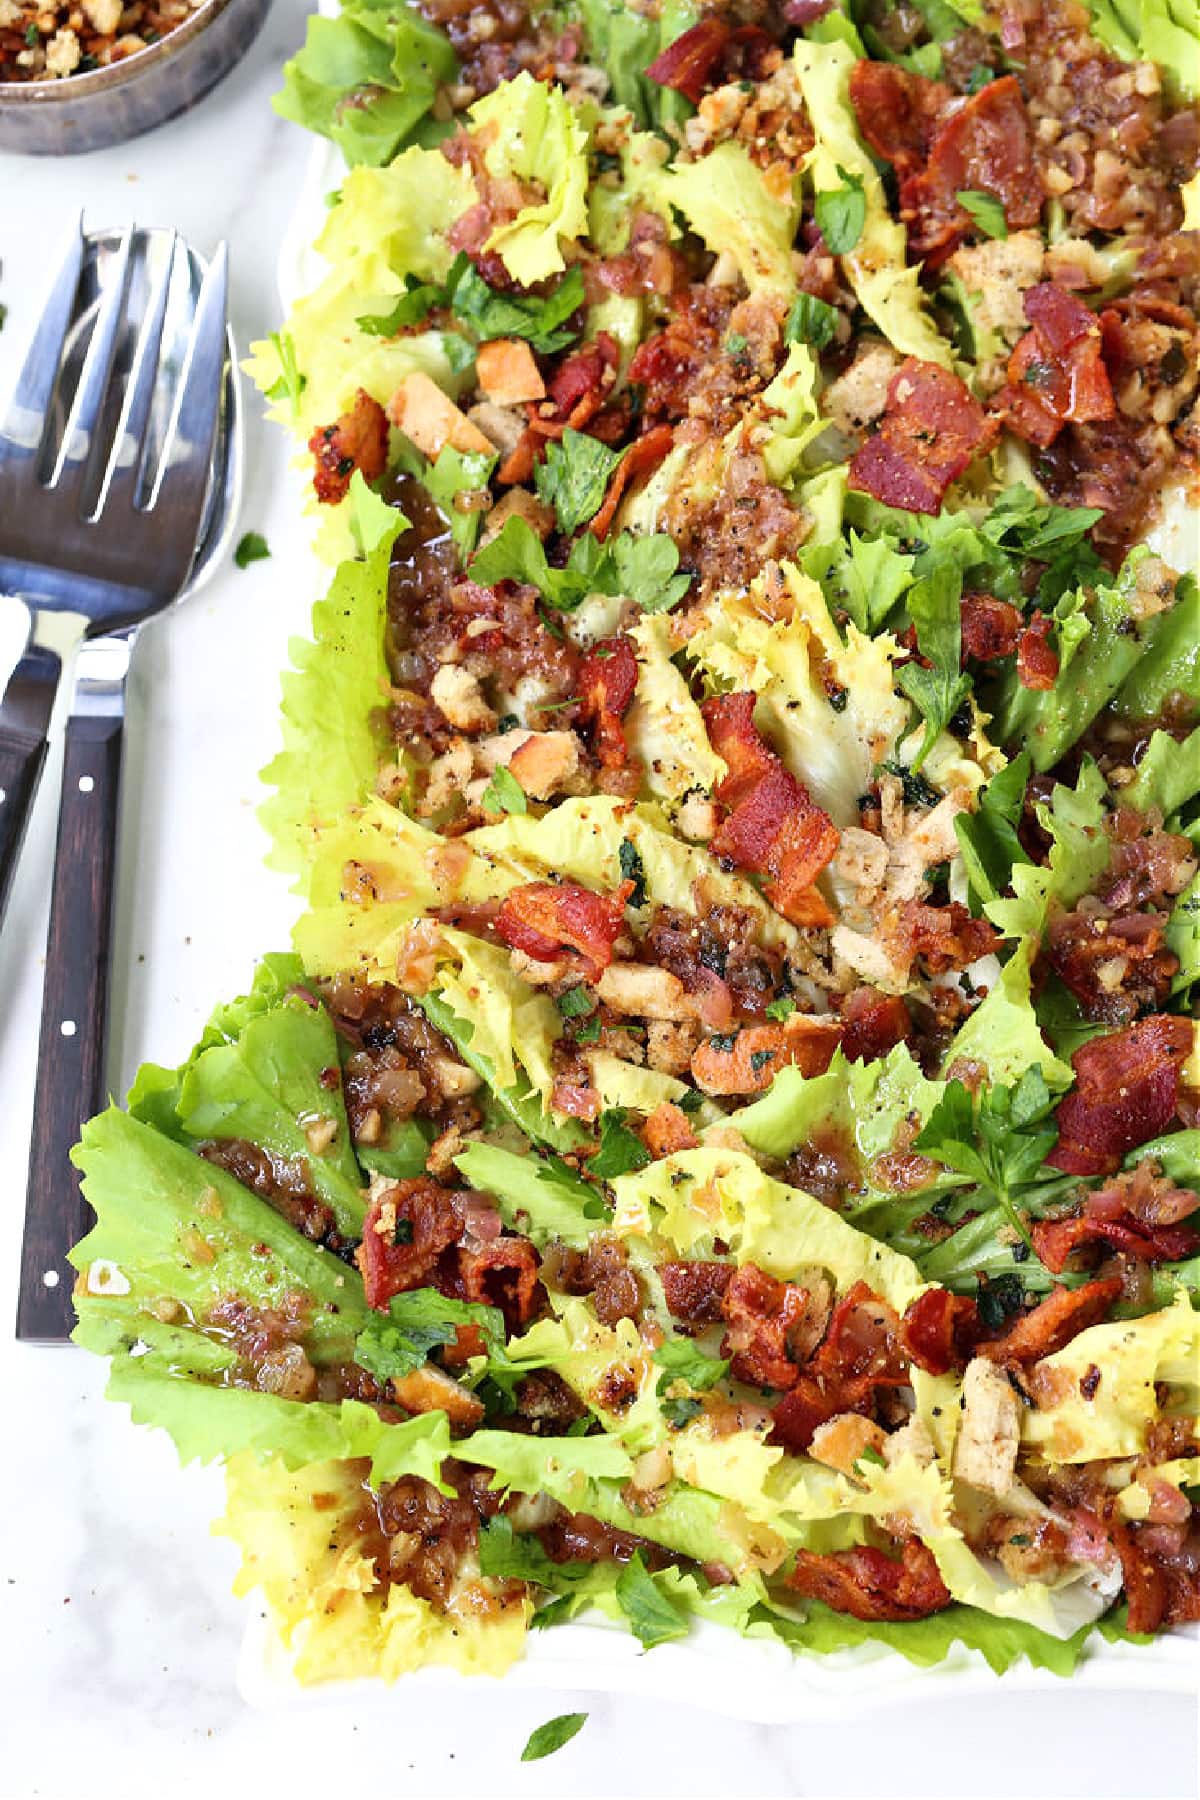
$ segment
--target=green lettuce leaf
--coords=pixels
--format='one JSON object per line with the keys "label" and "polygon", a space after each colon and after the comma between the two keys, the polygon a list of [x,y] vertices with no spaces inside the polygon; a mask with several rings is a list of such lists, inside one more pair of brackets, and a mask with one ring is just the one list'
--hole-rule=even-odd
{"label": "green lettuce leaf", "polygon": [[[795,67],[816,142],[806,161],[806,172],[818,192],[842,187],[848,175],[862,182],[866,208],[865,225],[856,243],[842,261],[862,308],[899,352],[950,367],[952,349],[933,324],[918,281],[919,268],[908,263],[906,229],[893,220],[876,166],[858,134],[855,114],[849,95],[849,77],[861,53],[840,37],[824,44],[801,38],[794,47]],[[695,167],[706,167],[711,157]]]}
{"label": "green lettuce leaf", "polygon": [[1175,605],[1165,614],[1159,615],[1154,636],[1112,699],[1113,710],[1123,717],[1140,720],[1158,717],[1168,696],[1176,692],[1200,704],[1200,584],[1192,574],[1185,574],[1177,585]]}
{"label": "green lettuce leaf", "polygon": [[673,169],[662,178],[662,192],[713,252],[731,254],[750,292],[770,291],[791,297],[796,285],[791,265],[791,249],[800,211],[793,196],[773,190],[740,143],[726,141],[697,161]]}
{"label": "green lettuce leaf", "polygon": [[272,101],[277,114],[334,141],[349,164],[385,165],[395,157],[428,115],[438,86],[454,80],[458,62],[446,36],[400,0],[346,0],[339,17],[310,16],[304,46],[284,67],[284,86]]}
{"label": "green lettuce leaf", "polygon": [[1014,864],[1011,871],[1012,898],[993,898],[983,907],[987,916],[1008,938],[1041,940],[1052,908],[1069,909],[1080,896],[1092,889],[1107,868],[1111,857],[1111,841],[1106,830],[1108,787],[1091,757],[1085,759],[1074,790],[1056,783],[1049,802],[1037,804],[1038,821],[1053,840],[1044,866],[1026,860]]}
{"label": "green lettuce leaf", "polygon": [[991,1084],[1014,1083],[1031,1068],[1039,1067],[1050,1086],[1064,1090],[1074,1078],[1070,1066],[1056,1057],[1042,1036],[1031,1000],[1031,967],[1036,948],[1036,941],[1025,939],[979,1006],[958,1031],[945,1053],[943,1067],[948,1072],[958,1060],[986,1067]]}
{"label": "green lettuce leaf", "polygon": [[205,1323],[222,1301],[270,1309],[287,1303],[301,1308],[307,1324],[300,1343],[315,1367],[347,1360],[368,1315],[358,1272],[298,1233],[275,1209],[223,1171],[145,1123],[112,1107],[88,1123],[73,1158],[83,1175],[84,1192],[97,1215],[96,1225],[69,1254],[77,1270],[75,1340],[96,1352],[132,1361],[140,1372],[154,1371],[171,1381],[221,1382],[237,1362],[227,1331],[205,1332]]}
{"label": "green lettuce leaf", "polygon": [[1178,96],[1196,97],[1200,92],[1200,9],[1195,0],[1086,0],[1092,16],[1092,31],[1101,41],[1127,62],[1148,61],[1156,64],[1164,74],[1169,91]]}
{"label": "green lettuce leaf", "polygon": [[1143,545],[1130,552],[1114,585],[1099,585],[1090,595],[1067,594],[1055,609],[1055,616],[1061,623],[1075,619],[1088,627],[1068,661],[1064,656],[1058,677],[1051,690],[1035,690],[1022,686],[1014,666],[1003,679],[993,705],[999,739],[1028,748],[1035,770],[1042,773],[1054,766],[1079,738],[1143,660],[1149,661],[1160,638],[1168,631],[1174,610],[1139,619],[1130,604],[1139,563],[1150,553]]}
{"label": "green lettuce leaf", "polygon": [[580,0],[579,12],[587,33],[589,60],[607,74],[613,101],[629,110],[641,127],[658,127],[681,123],[693,110],[684,96],[649,79],[645,71],[658,55],[695,22],[698,15],[690,0],[668,0],[655,15],[639,12],[620,0]]}
{"label": "green lettuce leaf", "polygon": [[290,646],[293,668],[282,676],[282,749],[263,772],[262,780],[276,792],[261,806],[260,817],[272,841],[271,865],[299,875],[302,891],[314,835],[373,790],[386,745],[380,715],[389,674],[383,649],[390,542],[384,538],[364,560],[341,563],[328,594],[313,607],[312,640],[293,639]]}
{"label": "green lettuce leaf", "polygon": [[1121,802],[1144,812],[1155,806],[1168,820],[1200,790],[1200,728],[1181,741],[1164,731],[1155,731],[1138,765],[1134,780],[1120,791]]}
{"label": "green lettuce leaf", "polygon": [[511,222],[497,226],[484,247],[498,254],[512,278],[526,287],[563,271],[566,265],[561,246],[582,236],[587,229],[588,138],[579,116],[560,89],[546,85],[525,71],[476,102],[470,111],[472,127],[482,145],[485,165],[493,179],[511,177],[539,183],[546,195],[545,201],[524,207]]}
{"label": "green lettuce leaf", "polygon": [[520,1155],[488,1142],[475,1141],[454,1160],[468,1185],[495,1198],[505,1225],[531,1238],[540,1249],[555,1238],[576,1249],[585,1249],[591,1236],[608,1216],[608,1210],[599,1192],[558,1158],[541,1158],[527,1153]]}

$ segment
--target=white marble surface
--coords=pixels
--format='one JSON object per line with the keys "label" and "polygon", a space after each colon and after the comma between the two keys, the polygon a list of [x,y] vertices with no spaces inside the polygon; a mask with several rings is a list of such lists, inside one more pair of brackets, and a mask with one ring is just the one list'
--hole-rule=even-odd
{"label": "white marble surface", "polygon": [[[234,1684],[244,1608],[229,1596],[234,1550],[206,1533],[221,1496],[213,1472],[180,1471],[167,1441],[130,1428],[121,1410],[100,1406],[101,1369],[78,1351],[18,1349],[9,1338],[32,1095],[53,821],[53,763],[0,945],[0,1392],[5,1485],[0,1527],[0,1795],[135,1800],[269,1790],[299,1800],[354,1783],[395,1793],[633,1795],[1184,1795],[1196,1793],[1196,1707],[1183,1696],[1013,1693],[954,1699],[931,1683],[930,1698],[826,1728],[766,1728],[715,1720],[698,1691],[695,1705],[447,1684],[395,1690],[363,1709],[336,1702],[307,1712],[257,1713],[245,1706]],[[289,632],[302,627],[311,595],[280,443],[252,418],[244,527],[266,532],[273,558],[243,573],[229,568],[204,595],[147,633],[139,649],[129,717],[110,1084],[118,1092],[143,1054],[172,1061],[184,1053],[214,999],[241,990],[256,952],[283,941],[294,906],[281,879],[262,869],[255,772],[273,751],[278,676]],[[0,300],[9,310],[0,345],[0,391],[6,390],[70,210],[82,204],[94,227],[126,219],[176,225],[206,252],[226,235],[233,255],[233,320],[242,344],[275,324],[274,256],[307,153],[299,132],[273,118],[267,103],[279,65],[301,37],[305,0],[277,0],[261,39],[242,67],[192,115],[120,150],[60,163],[0,156]],[[591,1712],[585,1733],[543,1765],[521,1766],[517,1757],[531,1727],[569,1707]]]}

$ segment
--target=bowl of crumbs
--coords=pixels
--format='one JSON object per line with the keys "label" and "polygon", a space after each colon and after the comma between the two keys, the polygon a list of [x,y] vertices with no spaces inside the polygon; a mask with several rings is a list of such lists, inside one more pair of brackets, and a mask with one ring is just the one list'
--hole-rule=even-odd
{"label": "bowl of crumbs", "polygon": [[0,150],[58,155],[102,149],[147,131],[195,105],[249,48],[268,11],[270,0],[0,0]]}

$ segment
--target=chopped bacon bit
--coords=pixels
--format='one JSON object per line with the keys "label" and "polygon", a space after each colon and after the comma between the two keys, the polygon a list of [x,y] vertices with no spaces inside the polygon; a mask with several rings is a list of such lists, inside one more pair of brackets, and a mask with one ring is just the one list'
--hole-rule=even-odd
{"label": "chopped bacon bit", "polygon": [[[710,14],[658,53],[645,74],[661,88],[673,88],[697,107],[713,77],[749,74],[760,79],[768,73],[774,45],[763,29],[754,25],[738,25],[735,30],[722,19]],[[825,0],[811,16],[818,18],[830,0]]]}
{"label": "chopped bacon bit", "polygon": [[629,483],[636,475],[653,472],[672,449],[674,430],[669,424],[661,424],[646,431],[629,447],[614,471],[602,506],[591,523],[590,530],[599,539],[604,539],[611,529],[617,509]]}
{"label": "chopped bacon bit", "polygon": [[773,1411],[771,1441],[793,1451],[806,1451],[817,1427],[842,1412],[872,1413],[878,1388],[900,1386],[908,1379],[899,1344],[899,1321],[893,1309],[875,1295],[865,1283],[857,1282],[833,1309],[824,1341]]}
{"label": "chopped bacon bit", "polygon": [[557,422],[575,425],[573,416],[582,402],[593,397],[600,398],[605,390],[611,387],[620,364],[620,350],[610,333],[600,331],[594,341],[567,355],[552,376],[548,385],[548,398],[553,408],[552,418]]}
{"label": "chopped bacon bit", "polygon": [[621,721],[633,701],[638,679],[638,666],[634,644],[628,636],[620,635],[600,641],[582,661],[579,676],[579,690],[582,720],[592,724],[593,747],[603,772],[609,775],[627,770],[630,762],[628,745]]}
{"label": "chopped bacon bit", "polygon": [[646,69],[646,76],[653,82],[681,93],[694,105],[698,104],[712,76],[718,67],[731,37],[731,27],[717,16],[709,15],[674,40]]}
{"label": "chopped bacon bit", "polygon": [[1112,1541],[1120,1556],[1125,1590],[1129,1605],[1127,1628],[1134,1633],[1152,1633],[1168,1625],[1200,1620],[1200,1582],[1197,1578],[1197,1549],[1194,1532],[1189,1534],[1184,1526],[1168,1527],[1133,1525],[1114,1520],[1111,1526]]}
{"label": "chopped bacon bit", "polygon": [[910,1303],[901,1321],[900,1340],[905,1353],[913,1363],[932,1375],[941,1375],[952,1369],[961,1370],[970,1361],[981,1333],[978,1305],[973,1298],[955,1295],[943,1288],[935,1287],[927,1290]]}
{"label": "chopped bacon bit", "polygon": [[1032,1310],[1018,1317],[999,1338],[983,1342],[978,1347],[979,1354],[1002,1363],[1023,1364],[1039,1360],[1060,1350],[1082,1331],[1101,1321],[1122,1291],[1121,1278],[1113,1277],[1087,1283],[1075,1289],[1056,1288]]}
{"label": "chopped bacon bit", "polygon": [[1053,689],[1059,673],[1060,661],[1058,654],[1050,640],[1054,622],[1037,609],[1028,625],[1021,631],[1017,647],[1017,671],[1020,684],[1031,691],[1048,691]]}
{"label": "chopped bacon bit", "polygon": [[1089,1175],[1114,1173],[1123,1155],[1164,1131],[1175,1116],[1181,1068],[1192,1048],[1194,1029],[1192,1020],[1159,1013],[1112,1034],[1086,1042],[1071,1058],[1077,1084],[1057,1108],[1059,1140],[1046,1163],[1070,1174]]}
{"label": "chopped bacon bit", "polygon": [[921,956],[931,976],[964,968],[995,949],[998,942],[998,932],[984,919],[973,919],[965,906],[958,902],[937,906],[915,899],[904,902],[888,925],[887,933],[902,957],[910,961]]}
{"label": "chopped bacon bit", "polygon": [[509,1326],[526,1324],[536,1308],[539,1284],[537,1256],[533,1244],[526,1238],[514,1235],[500,1237],[491,1243],[475,1249],[458,1251],[458,1271],[464,1298],[469,1301],[501,1306]]}
{"label": "chopped bacon bit", "polygon": [[961,602],[962,659],[984,662],[998,660],[1016,652],[1023,616],[1016,606],[987,593],[965,593]]}
{"label": "chopped bacon bit", "polygon": [[805,1076],[821,1074],[827,1069],[841,1038],[841,1024],[836,1018],[818,1019],[795,1015],[783,1024],[759,1024],[742,1028],[727,1047],[724,1041],[709,1040],[698,1046],[691,1059],[692,1080],[709,1095],[749,1094],[765,1090],[782,1067],[795,1064]]}
{"label": "chopped bacon bit", "polygon": [[861,987],[852,991],[843,1002],[841,1016],[844,1028],[841,1043],[842,1052],[848,1061],[865,1062],[877,1060],[911,1036],[913,1029],[912,1021],[902,998],[883,994],[869,987]]}
{"label": "chopped bacon bit", "polygon": [[876,155],[891,163],[901,177],[914,173],[927,157],[939,121],[953,100],[952,91],[945,85],[884,62],[862,60],[853,65],[848,90],[856,113],[859,132]]}
{"label": "chopped bacon bit", "polygon": [[576,883],[531,882],[512,891],[504,900],[494,922],[497,937],[537,961],[557,961],[566,948],[582,958],[584,977],[593,982],[611,962],[614,942],[623,928],[625,907],[634,883],[625,881],[612,895],[600,895]]}
{"label": "chopped bacon bit", "polygon": [[972,229],[972,220],[956,196],[963,191],[983,192],[1000,200],[1010,230],[1035,225],[1039,219],[1045,191],[1035,163],[1029,119],[1019,85],[1012,75],[989,82],[972,96],[957,100],[946,85],[883,63],[860,61],[851,73],[850,94],[862,135],[876,153],[892,163],[899,177],[900,215],[909,228],[910,248],[936,267]]}
{"label": "chopped bacon bit", "polygon": [[640,1129],[640,1137],[655,1160],[698,1146],[698,1142],[686,1113],[678,1106],[670,1102],[661,1102],[645,1120]]}
{"label": "chopped bacon bit", "polygon": [[379,1190],[370,1203],[364,1221],[362,1242],[356,1254],[369,1307],[386,1312],[394,1295],[426,1283],[433,1272],[441,1252],[458,1240],[461,1224],[450,1193],[433,1181],[421,1177],[399,1181]]}
{"label": "chopped bacon bit", "polygon": [[787,1586],[808,1597],[817,1599],[836,1611],[867,1621],[904,1621],[927,1617],[950,1604],[951,1596],[940,1575],[933,1553],[917,1538],[906,1539],[899,1562],[871,1545],[827,1554],[800,1550]]}
{"label": "chopped bacon bit", "polygon": [[1035,1251],[1052,1272],[1061,1273],[1072,1253],[1082,1246],[1103,1245],[1146,1263],[1181,1260],[1200,1251],[1200,1232],[1184,1221],[1200,1207],[1200,1194],[1176,1187],[1162,1175],[1152,1160],[1146,1160],[1132,1172],[1116,1176],[1103,1187],[1087,1195],[1079,1214],[1054,1221],[1039,1220],[1030,1228]]}
{"label": "chopped bacon bit", "polygon": [[1104,357],[1101,326],[1095,315],[1075,296],[1056,283],[1046,282],[1027,290],[1023,307],[1032,327],[1016,344],[1008,368],[1008,384],[993,402],[1016,433],[1043,449],[1053,443],[1065,424],[1113,419],[1116,406]]}
{"label": "chopped bacon bit", "polygon": [[731,1358],[731,1372],[739,1379],[755,1385],[788,1389],[797,1379],[803,1337],[812,1330],[812,1298],[809,1291],[793,1283],[778,1281],[751,1262],[736,1270],[725,1289],[721,1304],[722,1315],[729,1325],[722,1343],[722,1353]]}
{"label": "chopped bacon bit", "polygon": [[984,192],[1000,200],[1010,230],[1038,224],[1045,194],[1034,156],[1034,144],[1024,100],[1015,76],[1004,76],[948,109],[933,141],[925,168],[901,184],[901,217],[909,226],[910,248],[933,266],[941,262],[971,229],[971,219],[956,197],[962,191]]}
{"label": "chopped bacon bit", "polygon": [[755,696],[751,691],[713,697],[701,706],[710,742],[729,770],[714,792],[719,802],[730,809],[712,839],[712,852],[739,867],[772,877],[765,896],[792,923],[820,928],[832,923],[833,914],[813,883],[837,850],[839,834],[828,814],[812,802],[805,787],[795,779],[759,734],[753,719]]}
{"label": "chopped bacon bit", "polygon": [[860,448],[850,463],[850,484],[889,505],[924,514],[938,514],[946,490],[976,456],[990,450],[998,435],[998,421],[988,418],[959,377],[933,363],[907,357],[889,383],[887,406],[878,430]]}
{"label": "chopped bacon bit", "polygon": [[[1168,999],[1172,979],[1178,968],[1178,957],[1166,946],[1165,931],[1169,915],[1159,912],[1138,912],[1109,919],[1102,912],[1075,911],[1057,916],[1051,922],[1046,953],[1049,964],[1078,1000],[1086,1018],[1122,1024],[1138,1012],[1159,1007]],[[1101,978],[1110,971],[1121,975],[1115,986]]]}
{"label": "chopped bacon bit", "polygon": [[593,342],[567,355],[549,381],[546,400],[529,404],[526,411],[529,422],[515,447],[502,462],[496,474],[499,484],[511,486],[526,482],[541,459],[547,439],[561,439],[565,428],[582,431],[591,425],[595,435],[608,435],[600,429],[609,416],[597,420],[613,387],[620,362],[620,351],[611,334],[601,331]]}
{"label": "chopped bacon bit", "polygon": [[686,1325],[699,1329],[722,1318],[722,1299],[734,1273],[733,1265],[727,1263],[704,1261],[678,1261],[661,1264],[658,1270],[667,1307],[672,1316]]}
{"label": "chopped bacon bit", "polygon": [[633,702],[638,679],[638,668],[634,642],[625,634],[601,640],[582,660],[579,675],[579,694],[585,716],[595,718],[608,714],[620,721]]}
{"label": "chopped bacon bit", "polygon": [[356,393],[353,406],[331,425],[317,428],[307,444],[315,463],[313,485],[319,502],[333,504],[345,498],[354,472],[358,469],[369,483],[382,474],[387,462],[388,429],[384,408],[361,388]]}

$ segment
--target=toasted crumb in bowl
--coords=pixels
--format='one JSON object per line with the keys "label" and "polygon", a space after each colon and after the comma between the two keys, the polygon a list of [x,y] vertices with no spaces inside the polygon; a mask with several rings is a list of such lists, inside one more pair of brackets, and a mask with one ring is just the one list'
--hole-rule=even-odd
{"label": "toasted crumb in bowl", "polygon": [[135,0],[126,6],[119,0],[0,0],[0,83],[60,79],[113,65],[156,43],[202,8],[205,0]]}

